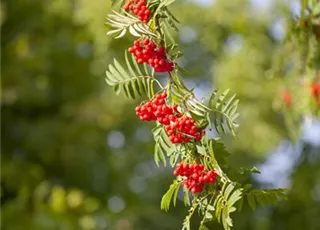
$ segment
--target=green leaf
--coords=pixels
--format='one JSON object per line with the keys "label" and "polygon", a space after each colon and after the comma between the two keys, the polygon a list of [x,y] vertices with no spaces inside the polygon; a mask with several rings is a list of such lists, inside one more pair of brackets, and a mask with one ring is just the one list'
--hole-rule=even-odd
{"label": "green leaf", "polygon": [[180,183],[178,188],[174,190],[173,199],[173,205],[176,206],[176,201],[177,199],[180,186]]}
{"label": "green leaf", "polygon": [[[157,16],[159,12],[163,12],[167,11],[167,8],[166,7],[173,3],[176,0],[162,0],[158,6],[155,12],[154,13],[154,17],[156,17]],[[169,18],[173,18],[173,15],[169,15],[172,16]]]}
{"label": "green leaf", "polygon": [[185,206],[190,205],[190,199],[189,192],[187,188],[183,187],[184,195],[184,204]]}
{"label": "green leaf", "polygon": [[221,90],[215,90],[212,95],[209,104],[210,104],[211,114],[216,131],[220,134],[224,133],[225,135],[229,130],[235,137],[235,129],[239,126],[236,122],[236,118],[238,117],[237,109],[239,101],[240,100],[236,99],[236,94],[229,96],[229,89],[228,89],[223,91]]}
{"label": "green leaf", "polygon": [[151,36],[156,37],[156,35],[151,31],[147,25],[143,23],[137,18],[127,13],[123,15],[113,10],[113,14],[109,14],[107,18],[107,24],[111,26],[113,29],[108,32],[107,35],[111,35],[115,36],[116,39],[119,38],[123,37],[128,32],[132,35],[136,37],[140,37],[143,35]]}
{"label": "green leaf", "polygon": [[243,187],[243,191],[246,192],[252,187],[252,184],[247,184]]}
{"label": "green leaf", "polygon": [[171,47],[167,44],[174,43],[175,41],[175,37],[173,33],[174,32],[170,26],[170,25],[167,21],[163,21],[160,23],[160,27],[162,28],[164,36],[165,43],[168,48],[167,50],[168,52],[169,58],[170,56],[173,60],[175,59],[173,53],[174,51],[169,48]]}
{"label": "green leaf", "polygon": [[[168,137],[163,125],[158,125],[152,130],[155,141],[155,152],[154,150],[155,161],[158,166],[161,161],[163,162],[164,166],[166,166],[166,156],[172,157],[180,157],[178,156],[172,156],[180,153],[176,150],[176,146],[172,144]],[[171,160],[170,163],[176,163],[176,158],[175,160]]]}
{"label": "green leaf", "polygon": [[204,126],[208,125],[207,118],[210,111],[210,108],[207,107],[197,99],[195,97],[192,91],[188,89],[187,88],[184,84],[180,77],[176,74],[171,73],[171,76],[173,83],[169,85],[169,89],[170,95],[173,99],[174,103],[179,104],[184,106],[185,108],[198,123],[203,123],[201,122],[205,121]]}
{"label": "green leaf", "polygon": [[168,190],[164,195],[161,200],[161,209],[167,211],[169,210],[170,204],[173,197],[173,203],[175,207],[178,192],[180,187],[180,183],[179,183],[175,180],[170,186]]}
{"label": "green leaf", "polygon": [[213,217],[213,216],[208,210],[205,214],[205,218],[208,219],[212,219]]}
{"label": "green leaf", "polygon": [[212,117],[214,126],[216,130],[219,134],[231,132],[235,136],[235,130],[238,126],[236,120],[238,116],[237,109],[239,101],[235,94],[230,96],[229,95],[229,90],[221,91],[223,90],[215,90],[212,95],[209,101],[209,107],[206,106],[197,99],[195,97],[192,91],[187,88],[177,74],[171,74],[173,84],[169,84],[171,95],[174,95],[174,100],[183,104],[187,110],[198,123],[205,121],[202,125],[207,126],[210,122],[210,120]]}
{"label": "green leaf", "polygon": [[224,168],[224,169],[227,173],[229,177],[233,178],[237,178],[239,180],[246,180],[250,177],[252,173],[255,173],[260,174],[260,171],[255,167],[247,168],[242,167],[238,168]]}
{"label": "green leaf", "polygon": [[227,165],[227,161],[230,154],[226,149],[225,145],[223,143],[216,140],[211,139],[210,141],[209,139],[209,147],[220,167],[224,170],[226,170],[228,166]]}
{"label": "green leaf", "polygon": [[256,202],[254,198],[254,196],[247,196],[248,203],[252,210],[254,210],[256,207]]}
{"label": "green leaf", "polygon": [[254,166],[248,170],[253,173],[261,174],[261,172]]}
{"label": "green leaf", "polygon": [[201,201],[202,200],[194,199],[193,200],[191,206],[191,207],[188,212],[190,213],[185,217],[185,218],[183,222],[183,225],[182,230],[190,230],[190,226],[191,218],[194,212],[197,208],[197,207]]}
{"label": "green leaf", "polygon": [[193,72],[191,72],[178,65],[177,65],[176,69],[183,75],[186,76],[191,76],[196,74]]}
{"label": "green leaf", "polygon": [[201,223],[200,228],[199,226],[199,230],[211,230],[209,228],[204,225],[204,223]]}
{"label": "green leaf", "polygon": [[209,204],[207,207],[207,210],[212,211],[216,210],[215,209],[212,205]]}
{"label": "green leaf", "polygon": [[111,0],[111,5],[113,8],[118,7],[120,8],[121,7],[124,5],[125,0]]}
{"label": "green leaf", "polygon": [[176,32],[179,32],[177,23],[179,23],[179,22],[167,7],[164,7],[163,14],[165,15],[165,19],[163,20],[165,25],[166,25],[167,28],[171,28],[169,29],[172,30]]}
{"label": "green leaf", "polygon": [[173,167],[177,162],[179,158],[179,154],[172,154],[169,158],[170,167],[171,165]]}
{"label": "green leaf", "polygon": [[198,143],[197,142],[196,148],[198,153],[204,156],[208,155],[207,151],[204,145],[202,145]]}
{"label": "green leaf", "polygon": [[[234,210],[235,212],[236,208],[232,206],[240,199],[241,199],[242,191],[241,189],[238,189],[234,191],[231,195],[228,200],[228,205],[230,209],[229,211],[232,212],[234,212],[230,210]],[[233,208],[235,209],[232,209]]]}
{"label": "green leaf", "polygon": [[239,200],[237,204],[237,208],[239,212],[241,211],[243,206],[244,200],[243,198]]}
{"label": "green leaf", "polygon": [[284,199],[288,198],[286,197],[287,189],[255,189],[248,192],[244,193],[244,197],[246,197],[246,199],[249,205],[253,211],[256,207],[257,202],[258,204],[263,206],[270,205],[274,204],[283,199]]}
{"label": "green leaf", "polygon": [[151,98],[154,94],[154,84],[155,82],[161,87],[160,83],[150,74],[148,72],[140,70],[139,66],[134,66],[135,60],[130,61],[126,52],[125,59],[126,67],[122,66],[115,58],[114,60],[114,64],[109,66],[108,70],[106,72],[106,77],[105,79],[108,85],[113,86],[117,94],[123,91],[127,97],[134,99],[138,96],[143,96],[141,95],[147,94]]}
{"label": "green leaf", "polygon": [[177,0],[162,0],[160,4],[159,3],[159,8],[165,6],[167,6],[171,4]]}
{"label": "green leaf", "polygon": [[236,188],[234,183],[231,183],[226,180],[223,185],[221,189],[216,197],[213,205],[215,209],[215,215],[219,223],[222,222],[222,224],[225,230],[229,230],[232,226],[232,220],[230,216],[232,212],[236,211],[236,207],[234,206],[238,200],[239,201],[242,197],[242,188]]}

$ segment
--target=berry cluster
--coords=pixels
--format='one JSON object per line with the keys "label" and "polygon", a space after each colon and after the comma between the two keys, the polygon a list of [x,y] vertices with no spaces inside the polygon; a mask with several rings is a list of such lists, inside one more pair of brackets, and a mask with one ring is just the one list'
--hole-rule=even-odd
{"label": "berry cluster", "polygon": [[[309,86],[311,91],[311,94],[319,105],[320,105],[320,82],[315,81]],[[293,102],[291,93],[288,89],[284,89],[282,92],[282,99],[286,107],[289,108],[291,107]]]}
{"label": "berry cluster", "polygon": [[156,44],[148,39],[147,37],[142,43],[138,40],[134,41],[134,46],[129,48],[129,52],[135,55],[135,60],[140,64],[147,63],[153,67],[156,73],[157,72],[171,72],[173,69],[173,63],[169,61],[167,61],[167,59],[164,47],[157,48]]}
{"label": "berry cluster", "polygon": [[291,94],[289,90],[285,89],[284,91],[283,89],[282,95],[282,99],[286,107],[289,107],[287,108],[291,107],[292,103],[292,98]]}
{"label": "berry cluster", "polygon": [[175,144],[189,142],[191,137],[198,141],[201,139],[205,132],[202,128],[199,130],[195,123],[193,119],[184,115],[183,116],[179,113],[177,109],[178,105],[175,105],[171,108],[165,104],[165,100],[168,94],[164,93],[156,95],[154,99],[143,104],[143,105],[135,107],[136,114],[141,120],[146,121],[157,121],[161,124],[165,125],[165,129],[168,135],[171,142]]}
{"label": "berry cluster", "polygon": [[173,114],[173,109],[165,105],[165,98],[167,97],[167,93],[157,94],[156,96],[153,100],[135,108],[137,116],[139,116],[140,119],[144,121],[153,121],[157,120],[160,123],[165,125],[169,125],[170,123],[170,118],[172,118]]}
{"label": "berry cluster", "polygon": [[138,16],[139,20],[147,24],[149,21],[149,17],[151,12],[150,11],[147,7],[145,3],[145,0],[130,0],[124,7],[125,10],[128,11],[130,10],[132,13]]}
{"label": "berry cluster", "polygon": [[178,163],[173,173],[176,176],[182,176],[187,178],[183,181],[184,186],[188,189],[193,193],[198,193],[202,192],[205,183],[206,184],[215,182],[217,174],[214,170],[206,171],[204,165],[200,164],[199,164]]}
{"label": "berry cluster", "polygon": [[320,82],[314,82],[311,86],[312,95],[316,98],[318,98],[320,95]]}
{"label": "berry cluster", "polygon": [[172,121],[171,124],[166,125],[166,130],[170,140],[173,143],[178,143],[189,142],[189,137],[187,136],[190,136],[194,137],[197,141],[201,140],[201,139],[205,132],[206,131],[202,129],[199,131],[196,125],[194,120],[191,118],[186,116],[182,116],[180,117],[174,117],[173,119],[169,119]]}

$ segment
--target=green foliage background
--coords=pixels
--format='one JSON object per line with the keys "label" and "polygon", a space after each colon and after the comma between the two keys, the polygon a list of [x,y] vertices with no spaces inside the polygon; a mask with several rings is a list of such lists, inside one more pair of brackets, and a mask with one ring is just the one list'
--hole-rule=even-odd
{"label": "green foliage background", "polygon": [[[134,108],[141,100],[129,101],[123,96],[116,96],[104,81],[105,71],[114,57],[121,59],[125,50],[134,39],[129,36],[115,41],[106,35],[105,19],[110,10],[110,2],[106,0],[58,0],[46,1],[2,0],[1,5],[1,84],[1,205],[2,229],[14,230],[89,229],[115,229],[119,230],[142,229],[179,229],[186,212],[182,201],[178,201],[177,207],[166,213],[160,210],[160,200],[173,178],[170,168],[157,168],[153,160],[153,143],[151,127],[139,121],[135,115]],[[270,75],[274,59],[282,45],[272,32],[272,27],[280,18],[284,23],[289,16],[287,6],[276,1],[270,8],[261,10],[244,0],[216,0],[211,6],[203,7],[192,1],[177,1],[173,6],[174,13],[180,20],[180,47],[186,56],[180,62],[192,73],[185,77],[205,95],[203,85],[213,84],[222,88],[230,88],[240,99],[240,111],[238,139],[226,136],[225,140],[231,153],[231,163],[235,167],[259,165],[264,162],[282,141],[288,138],[282,114],[276,108],[279,104],[279,93],[284,83],[283,78]],[[320,223],[317,219],[320,215],[320,148],[302,141],[295,147],[281,150],[289,154],[302,153],[295,162],[290,174],[291,188],[288,201],[280,203],[273,207],[260,208],[253,213],[246,204],[242,212],[235,214],[234,229],[315,230],[320,229]],[[251,181],[257,187],[262,186],[252,177]],[[287,55],[295,55],[294,51]]]}

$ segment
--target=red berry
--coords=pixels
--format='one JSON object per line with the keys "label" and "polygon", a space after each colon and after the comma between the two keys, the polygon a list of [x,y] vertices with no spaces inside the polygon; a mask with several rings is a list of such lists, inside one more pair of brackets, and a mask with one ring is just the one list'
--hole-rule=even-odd
{"label": "red berry", "polygon": [[[136,59],[136,60],[141,59],[144,61],[142,63],[140,60],[139,64],[146,63],[150,64],[154,69],[157,72],[171,72],[173,69],[173,63],[167,61],[167,60],[164,47],[157,49],[156,45],[154,42],[150,41],[151,40],[147,38],[143,41],[143,45],[141,48],[141,44],[139,40],[134,41],[134,47],[129,48],[129,52],[134,54]],[[148,20],[148,16],[142,16],[141,11],[139,11],[139,16],[140,20],[146,21]]]}
{"label": "red berry", "polygon": [[192,178],[195,180],[198,180],[199,177],[197,173],[193,173],[195,174],[192,174]]}
{"label": "red berry", "polygon": [[159,53],[162,54],[166,53],[165,52],[165,48],[164,47],[160,47],[159,49]]}
{"label": "red berry", "polygon": [[125,10],[128,11],[130,11],[129,10],[139,18],[142,22],[147,23],[148,23],[149,19],[148,18],[150,14],[150,10],[147,7],[144,0],[135,0],[133,1],[129,1],[124,7]]}
{"label": "red berry", "polygon": [[318,82],[314,82],[311,86],[312,91],[312,95],[315,97],[319,97],[320,93],[320,83]]}
{"label": "red berry", "polygon": [[130,5],[128,4],[127,3],[124,7],[124,8],[127,12],[130,8]]}
{"label": "red berry", "polygon": [[215,181],[217,174],[214,170],[207,171],[203,171],[205,168],[203,164],[194,164],[182,163],[178,163],[174,171],[174,175],[184,176],[187,177],[182,183],[183,185],[193,193],[198,193],[203,191],[204,184],[209,183],[211,183]]}
{"label": "red berry", "polygon": [[165,103],[164,98],[163,100],[162,98],[158,100],[159,105],[163,105]]}
{"label": "red berry", "polygon": [[282,92],[282,98],[286,107],[291,107],[292,103],[292,97],[290,92],[286,89]]}
{"label": "red berry", "polygon": [[134,46],[139,47],[140,47],[140,42],[141,41],[137,40],[134,42]]}

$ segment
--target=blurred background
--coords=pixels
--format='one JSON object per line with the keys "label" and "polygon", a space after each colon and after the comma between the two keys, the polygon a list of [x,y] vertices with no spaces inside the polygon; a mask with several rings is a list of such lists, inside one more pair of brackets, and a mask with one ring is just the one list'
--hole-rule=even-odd
{"label": "blurred background", "polygon": [[[125,50],[135,38],[129,36],[114,41],[106,33],[105,19],[111,9],[109,0],[1,0],[1,7],[1,84],[1,224],[3,230],[89,230],[93,229],[138,230],[163,230],[180,229],[182,221],[187,211],[181,202],[167,213],[160,210],[160,200],[172,180],[172,168],[157,168],[153,160],[153,142],[150,125],[139,121],[134,112],[134,108],[142,99],[131,101],[122,95],[118,96],[104,82],[105,71],[114,57],[122,59]],[[272,77],[269,73],[273,64],[273,58],[281,47],[287,31],[287,19],[300,13],[299,1],[271,0],[184,0],[173,3],[172,10],[181,22],[178,38],[184,56],[179,63],[192,73],[184,78],[190,87],[196,87],[196,93],[200,98],[209,94],[214,87],[229,88],[240,97],[240,113],[238,139],[228,137],[224,138],[231,153],[230,163],[235,167],[255,165],[263,173],[249,179],[254,186],[271,188],[284,187],[290,188],[289,199],[273,207],[258,208],[254,213],[247,207],[240,213],[234,213],[234,229],[249,230],[320,230],[320,121],[309,117],[305,117],[298,143],[292,143],[289,139],[282,114],[273,107],[280,99],[279,94],[284,79]],[[193,222],[195,230],[198,222],[196,216]],[[211,229],[221,229],[218,225]]]}

